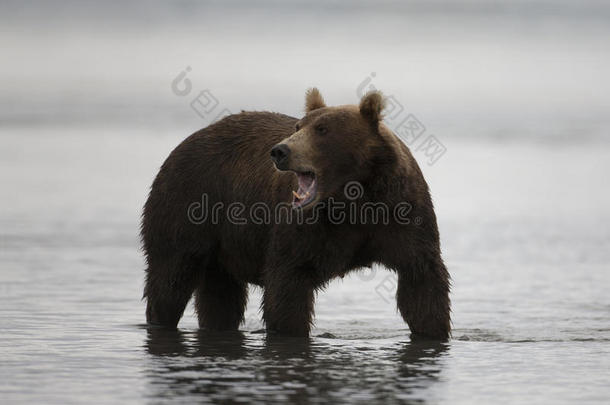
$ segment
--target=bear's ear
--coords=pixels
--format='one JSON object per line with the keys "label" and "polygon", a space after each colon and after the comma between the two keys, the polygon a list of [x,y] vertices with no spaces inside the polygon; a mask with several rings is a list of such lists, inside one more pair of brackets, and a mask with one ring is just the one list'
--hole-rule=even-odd
{"label": "bear's ear", "polygon": [[305,112],[308,113],[311,111],[321,108],[326,107],[324,100],[318,89],[314,87],[307,90],[305,98]]}
{"label": "bear's ear", "polygon": [[372,90],[363,96],[360,103],[359,108],[361,115],[363,116],[372,123],[375,124],[383,119],[382,112],[385,107],[385,100],[381,92],[376,90]]}

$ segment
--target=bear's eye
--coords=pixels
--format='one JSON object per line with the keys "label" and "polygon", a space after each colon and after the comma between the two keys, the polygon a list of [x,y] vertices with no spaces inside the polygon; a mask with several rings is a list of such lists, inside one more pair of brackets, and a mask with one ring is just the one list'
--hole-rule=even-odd
{"label": "bear's eye", "polygon": [[327,133],[327,129],[326,127],[321,125],[317,125],[315,128],[316,133],[321,135],[325,135]]}

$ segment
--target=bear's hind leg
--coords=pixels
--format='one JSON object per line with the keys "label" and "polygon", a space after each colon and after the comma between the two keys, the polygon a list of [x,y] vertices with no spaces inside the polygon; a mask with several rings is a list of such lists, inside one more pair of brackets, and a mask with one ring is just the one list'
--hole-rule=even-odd
{"label": "bear's hind leg", "polygon": [[414,335],[438,339],[445,339],[449,337],[451,328],[450,323],[449,275],[442,261],[439,257],[428,261],[423,261],[406,266],[397,268],[398,282],[396,298],[399,311]]}
{"label": "bear's hind leg", "polygon": [[199,327],[203,329],[214,330],[237,330],[244,318],[244,313],[247,302],[247,295],[248,291],[247,284],[236,279],[221,267],[217,266],[211,266],[206,269],[195,293],[195,304],[199,322]]}
{"label": "bear's hind leg", "polygon": [[146,318],[148,324],[167,327],[176,328],[185,308],[193,293],[200,268],[200,261],[193,258],[175,257],[162,260],[152,259],[149,255],[144,293],[144,297],[147,301]]}

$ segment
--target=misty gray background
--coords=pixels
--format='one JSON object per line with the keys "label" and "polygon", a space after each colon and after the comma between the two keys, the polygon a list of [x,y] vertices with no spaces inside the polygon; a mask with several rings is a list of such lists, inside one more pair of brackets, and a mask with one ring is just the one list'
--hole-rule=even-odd
{"label": "misty gray background", "polygon": [[[168,403],[231,400],[272,402],[293,401],[477,403],[607,403],[609,396],[610,299],[608,295],[610,248],[608,175],[610,167],[610,3],[602,1],[309,1],[250,2],[142,1],[108,2],[74,1],[0,1],[0,335],[0,397],[11,403],[153,402]],[[414,152],[430,186],[438,215],[444,256],[453,279],[453,340],[441,345],[422,346],[409,340],[409,331],[394,309],[392,280],[381,267],[336,281],[317,298],[314,337],[304,346],[292,343],[272,347],[260,333],[259,290],[253,289],[241,338],[200,336],[192,308],[187,309],[179,334],[159,337],[144,328],[144,303],[140,301],[144,267],[138,240],[139,217],[152,180],[166,156],[187,135],[209,124],[218,110],[268,110],[301,116],[305,89],[317,85],[329,105],[358,103],[357,88],[374,72],[373,85],[402,103],[446,148],[446,153],[431,166],[422,152]],[[209,90],[220,103],[214,113],[201,118],[189,105],[201,90]],[[188,66],[192,92],[182,97],[173,93],[171,83]]]}

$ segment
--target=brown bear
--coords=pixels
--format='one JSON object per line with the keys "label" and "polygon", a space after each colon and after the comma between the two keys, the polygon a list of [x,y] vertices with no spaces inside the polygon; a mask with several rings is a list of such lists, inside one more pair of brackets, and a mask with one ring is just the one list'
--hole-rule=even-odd
{"label": "brown bear", "polygon": [[154,181],[144,209],[141,233],[147,262],[144,296],[147,301],[146,317],[149,324],[175,328],[193,293],[200,327],[213,330],[236,330],[243,320],[249,283],[263,287],[262,312],[267,331],[296,336],[308,336],[314,310],[314,294],[335,278],[378,262],[397,274],[397,307],[414,335],[443,339],[450,335],[449,275],[441,257],[436,219],[426,181],[408,148],[382,123],[383,97],[376,91],[365,94],[359,105],[328,107],[315,87],[306,93],[306,115],[300,119],[272,112],[244,112],[226,117],[186,138],[167,158]]}

